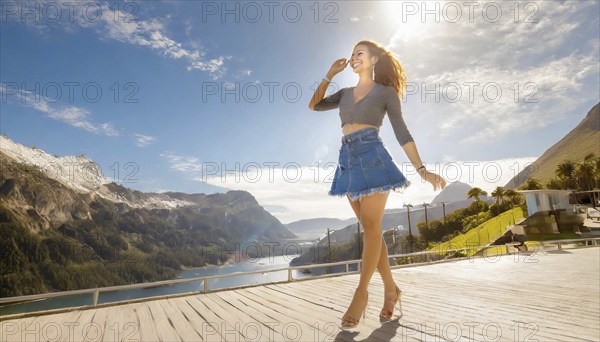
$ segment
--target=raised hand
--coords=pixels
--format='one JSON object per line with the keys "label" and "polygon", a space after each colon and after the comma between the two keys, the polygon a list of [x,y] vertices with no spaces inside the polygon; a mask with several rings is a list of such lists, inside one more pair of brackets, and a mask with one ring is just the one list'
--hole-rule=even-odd
{"label": "raised hand", "polygon": [[348,64],[348,60],[346,58],[342,58],[337,60],[332,64],[332,65],[328,73],[329,75],[333,76],[344,70],[346,68]]}

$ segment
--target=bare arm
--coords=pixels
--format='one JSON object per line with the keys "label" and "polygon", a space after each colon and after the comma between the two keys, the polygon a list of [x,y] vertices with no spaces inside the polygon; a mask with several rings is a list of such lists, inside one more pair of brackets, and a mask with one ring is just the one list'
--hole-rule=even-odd
{"label": "bare arm", "polygon": [[[326,90],[329,85],[329,81],[328,83],[325,79],[323,79],[310,100],[309,107],[312,110],[314,110],[315,105],[321,101],[325,96]],[[334,73],[333,75],[331,71],[327,73],[326,77],[331,80],[334,76],[335,75]]]}
{"label": "bare arm", "polygon": [[423,164],[414,141],[412,141],[402,145],[402,147],[410,161],[417,170],[418,174],[424,179],[432,184],[434,188],[434,192],[439,186],[441,190],[444,189],[446,185],[446,181],[440,176],[436,174],[426,170],[425,168],[420,168]]}
{"label": "bare arm", "polygon": [[[408,158],[416,169],[423,165],[423,164],[418,151],[416,145],[414,141],[411,141],[401,146],[402,147],[406,154]],[[420,169],[419,172],[423,172],[423,169]]]}
{"label": "bare arm", "polygon": [[438,175],[426,170],[417,149],[416,144],[403,119],[401,104],[398,95],[394,89],[390,88],[388,96],[388,101],[386,105],[386,109],[390,120],[394,129],[394,132],[399,143],[405,152],[407,156],[421,177],[432,184],[435,191],[438,187],[445,188],[446,183],[444,179]]}
{"label": "bare arm", "polygon": [[[329,82],[323,79],[313,95],[308,106],[311,110],[315,110],[315,106],[324,99],[327,87],[329,86]],[[332,65],[329,71],[327,72],[326,77],[331,80],[333,77],[346,68],[348,61],[346,58],[342,58],[335,61]]]}

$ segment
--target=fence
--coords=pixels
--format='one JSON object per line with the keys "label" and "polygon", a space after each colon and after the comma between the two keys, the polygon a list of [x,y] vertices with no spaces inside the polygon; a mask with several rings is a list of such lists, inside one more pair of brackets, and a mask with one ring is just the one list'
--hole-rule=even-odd
{"label": "fence", "polygon": [[[140,289],[172,285],[186,282],[203,281],[203,291],[189,292],[164,296],[145,297],[132,300],[108,302],[109,305],[140,301],[209,292],[208,283],[209,279],[221,278],[272,272],[287,270],[288,277],[287,281],[271,283],[282,283],[337,276],[348,274],[360,273],[361,259],[351,260],[329,263],[294,266],[265,270],[246,272],[238,272],[227,274],[161,281],[127,285],[76,290],[12,297],[0,298],[0,305],[76,295],[87,294],[92,295],[92,305],[70,307],[75,308],[94,307],[98,306],[99,293],[125,290]],[[500,247],[498,246],[470,246],[465,248],[442,250],[434,250],[390,255],[389,257],[400,261],[400,265],[392,265],[391,269],[441,262],[452,261],[474,257],[469,255],[468,251],[473,248],[483,250]],[[571,244],[587,246],[599,246],[600,237],[590,238],[528,242],[540,246],[544,249],[548,246],[556,245],[558,250],[564,249],[566,245]],[[296,279],[292,277],[292,270],[312,269],[324,267],[338,266],[345,265],[345,272],[326,274]],[[220,291],[257,285],[249,285],[220,288]],[[350,272],[349,267],[354,264],[358,265],[356,271]],[[509,244],[506,244],[506,253],[510,254]]]}

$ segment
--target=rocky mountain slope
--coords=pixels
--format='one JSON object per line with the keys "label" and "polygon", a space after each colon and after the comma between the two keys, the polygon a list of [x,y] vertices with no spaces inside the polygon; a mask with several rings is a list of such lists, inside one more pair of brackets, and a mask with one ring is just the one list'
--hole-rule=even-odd
{"label": "rocky mountain slope", "polygon": [[535,178],[543,184],[547,181],[555,176],[556,167],[562,162],[568,160],[578,163],[582,161],[586,155],[593,153],[597,156],[600,156],[600,102],[591,109],[583,120],[563,138],[547,150],[532,164],[525,168],[510,181],[504,187],[514,189],[522,184],[529,178]]}
{"label": "rocky mountain slope", "polygon": [[[0,296],[7,296],[165,279],[175,277],[182,266],[201,266],[222,263],[233,253],[260,253],[260,249],[246,247],[251,244],[281,242],[296,236],[262,207],[250,193],[243,191],[210,194],[160,193],[142,193],[105,180],[95,163],[86,157],[59,157],[50,155],[38,149],[29,148],[2,137],[0,146]],[[264,257],[268,255],[253,255],[250,257]]]}

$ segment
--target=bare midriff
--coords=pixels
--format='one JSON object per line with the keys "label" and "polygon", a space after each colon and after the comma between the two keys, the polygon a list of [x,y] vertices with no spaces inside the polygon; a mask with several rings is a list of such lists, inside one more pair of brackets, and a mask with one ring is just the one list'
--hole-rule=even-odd
{"label": "bare midriff", "polygon": [[347,135],[353,132],[361,129],[370,127],[379,130],[379,128],[375,126],[367,124],[355,123],[347,123],[349,124],[345,124],[342,128],[342,131],[343,135]]}

